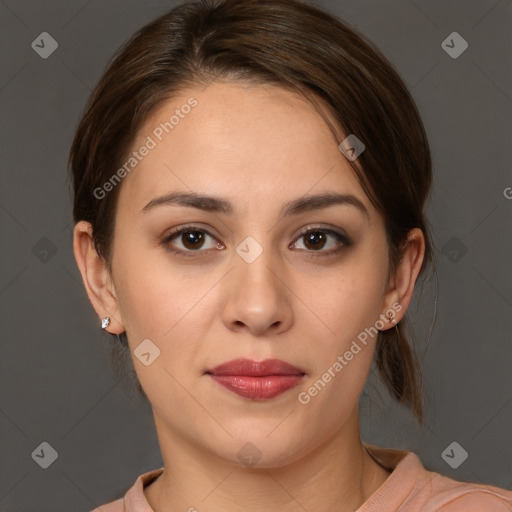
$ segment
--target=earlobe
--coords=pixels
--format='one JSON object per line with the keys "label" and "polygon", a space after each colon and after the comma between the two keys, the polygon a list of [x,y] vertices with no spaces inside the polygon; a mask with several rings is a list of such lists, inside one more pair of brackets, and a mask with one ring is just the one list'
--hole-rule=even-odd
{"label": "earlobe", "polygon": [[85,221],[79,221],[75,226],[74,230],[73,249],[76,262],[82,277],[85,288],[89,299],[100,319],[102,319],[109,316],[110,320],[107,331],[113,333],[120,333],[124,331],[124,325],[116,297],[115,288],[104,259],[99,256],[94,246],[92,235],[93,231],[90,223]]}
{"label": "earlobe", "polygon": [[[419,228],[414,228],[409,232],[402,259],[398,266],[395,275],[391,277],[389,289],[386,294],[384,306],[388,310],[384,315],[390,327],[393,327],[404,315],[412,299],[415,285],[423,262],[425,250],[425,241],[423,233]],[[390,316],[389,311],[396,312]]]}

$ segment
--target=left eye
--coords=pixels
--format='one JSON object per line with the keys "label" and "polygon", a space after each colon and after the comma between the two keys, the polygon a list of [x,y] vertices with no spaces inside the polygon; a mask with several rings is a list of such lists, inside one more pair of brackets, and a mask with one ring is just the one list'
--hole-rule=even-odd
{"label": "left eye", "polygon": [[[343,246],[349,246],[350,244],[349,240],[341,234],[331,230],[318,228],[316,229],[311,229],[302,233],[297,240],[303,240],[302,245],[311,252],[318,252],[325,248],[325,250],[321,252],[334,252],[339,249],[339,243]],[[302,249],[302,247],[297,247],[297,242],[291,245],[296,248]],[[329,245],[329,238],[331,238],[331,242]],[[333,243],[332,238],[336,239]]]}

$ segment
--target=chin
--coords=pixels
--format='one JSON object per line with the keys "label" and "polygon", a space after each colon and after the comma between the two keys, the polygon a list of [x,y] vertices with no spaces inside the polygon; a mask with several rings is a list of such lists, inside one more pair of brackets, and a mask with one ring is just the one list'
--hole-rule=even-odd
{"label": "chin", "polygon": [[300,444],[305,440],[300,438],[299,433],[295,436],[290,432],[285,430],[278,432],[279,428],[274,430],[282,419],[276,422],[270,422],[264,432],[260,430],[254,431],[249,428],[245,428],[242,434],[234,436],[222,450],[219,445],[212,447],[217,455],[240,467],[253,468],[257,469],[282,467],[301,459],[308,451]]}

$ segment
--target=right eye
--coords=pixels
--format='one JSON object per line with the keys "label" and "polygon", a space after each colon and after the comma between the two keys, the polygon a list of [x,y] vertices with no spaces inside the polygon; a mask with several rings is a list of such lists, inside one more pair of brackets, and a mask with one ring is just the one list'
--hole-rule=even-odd
{"label": "right eye", "polygon": [[[194,226],[186,226],[173,231],[164,238],[161,243],[172,252],[188,257],[193,255],[189,253],[199,252],[203,252],[206,250],[215,248],[220,249],[225,247],[219,242],[214,243],[212,242],[209,247],[204,248],[205,241],[208,237],[214,240],[216,240],[208,231]],[[178,248],[172,246],[178,242]]]}

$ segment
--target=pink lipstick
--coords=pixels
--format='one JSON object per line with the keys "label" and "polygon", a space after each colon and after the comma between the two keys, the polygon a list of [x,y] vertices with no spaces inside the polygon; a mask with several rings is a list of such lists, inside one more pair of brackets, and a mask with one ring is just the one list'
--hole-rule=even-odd
{"label": "pink lipstick", "polygon": [[305,372],[299,368],[278,359],[269,359],[262,361],[256,361],[242,358],[229,361],[205,372],[215,381],[229,390],[245,398],[256,400],[263,400],[272,398],[298,385],[304,378]]}

